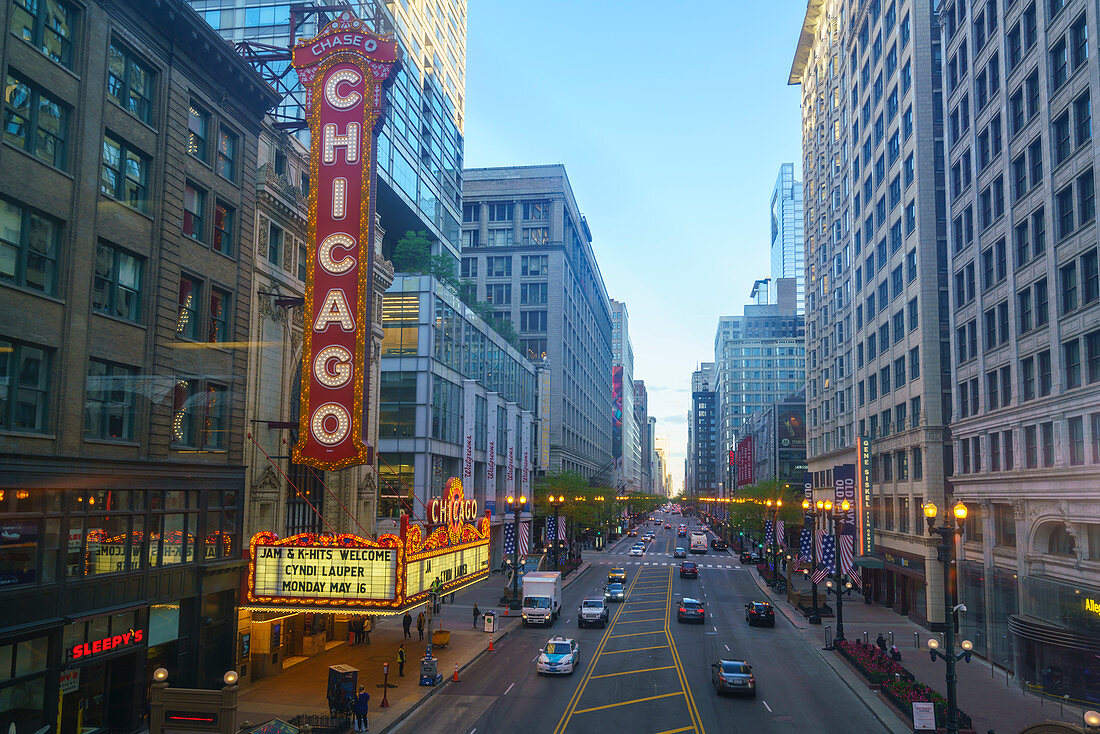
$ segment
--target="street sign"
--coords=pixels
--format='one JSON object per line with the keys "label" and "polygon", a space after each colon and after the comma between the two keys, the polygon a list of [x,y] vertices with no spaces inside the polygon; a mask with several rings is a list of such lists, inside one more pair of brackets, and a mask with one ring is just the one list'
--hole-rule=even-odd
{"label": "street sign", "polygon": [[934,704],[930,702],[913,702],[912,704],[914,731],[936,731],[935,713]]}

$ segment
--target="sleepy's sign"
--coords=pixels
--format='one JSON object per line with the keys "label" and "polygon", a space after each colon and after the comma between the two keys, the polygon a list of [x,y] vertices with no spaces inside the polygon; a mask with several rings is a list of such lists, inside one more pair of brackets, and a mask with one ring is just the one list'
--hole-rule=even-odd
{"label": "sleepy's sign", "polygon": [[362,435],[369,403],[369,352],[373,299],[376,131],[383,114],[384,87],[399,56],[395,39],[376,35],[360,20],[346,11],[311,39],[301,41],[293,49],[292,62],[305,89],[312,144],[308,234],[309,253],[305,294],[304,348],[301,393],[299,439],[293,450],[294,461],[319,469],[335,469],[372,462],[371,452]]}

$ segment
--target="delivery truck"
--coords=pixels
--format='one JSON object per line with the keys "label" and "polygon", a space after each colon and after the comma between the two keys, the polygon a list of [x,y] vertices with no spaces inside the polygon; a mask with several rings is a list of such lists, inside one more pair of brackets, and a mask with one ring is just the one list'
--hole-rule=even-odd
{"label": "delivery truck", "polygon": [[522,577],[522,619],[525,627],[534,624],[550,626],[559,615],[561,607],[561,572],[529,572]]}
{"label": "delivery truck", "polygon": [[708,548],[708,542],[706,533],[697,531],[692,531],[689,536],[690,542],[690,552],[693,554],[707,554]]}

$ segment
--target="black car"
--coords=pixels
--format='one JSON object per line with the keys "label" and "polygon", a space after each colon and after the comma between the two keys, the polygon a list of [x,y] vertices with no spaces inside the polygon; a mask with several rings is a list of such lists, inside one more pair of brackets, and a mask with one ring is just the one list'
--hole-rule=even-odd
{"label": "black car", "polygon": [[679,603],[677,616],[678,622],[692,621],[696,621],[701,624],[705,623],[705,610],[701,601],[691,598],[685,597]]}
{"label": "black car", "polygon": [[710,545],[713,550],[728,550],[728,544],[723,540],[719,538],[715,537],[711,539]]}
{"label": "black car", "polygon": [[696,563],[688,561],[684,561],[680,567],[679,574],[680,578],[698,578],[698,567]]}
{"label": "black car", "polygon": [[746,620],[750,626],[758,624],[771,627],[775,627],[775,620],[774,611],[770,603],[753,601],[746,605]]}

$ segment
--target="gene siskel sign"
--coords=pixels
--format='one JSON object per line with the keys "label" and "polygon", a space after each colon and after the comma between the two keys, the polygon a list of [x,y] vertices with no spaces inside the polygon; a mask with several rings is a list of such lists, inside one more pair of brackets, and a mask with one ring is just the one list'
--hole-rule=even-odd
{"label": "gene siskel sign", "polygon": [[350,13],[343,13],[317,36],[294,45],[292,60],[307,94],[307,113],[312,139],[309,211],[309,254],[305,295],[305,320],[299,439],[293,449],[294,461],[320,469],[336,469],[370,462],[370,450],[363,437],[370,380],[366,342],[370,339],[373,297],[376,127],[382,117],[385,84],[399,55],[395,39],[376,35]]}

